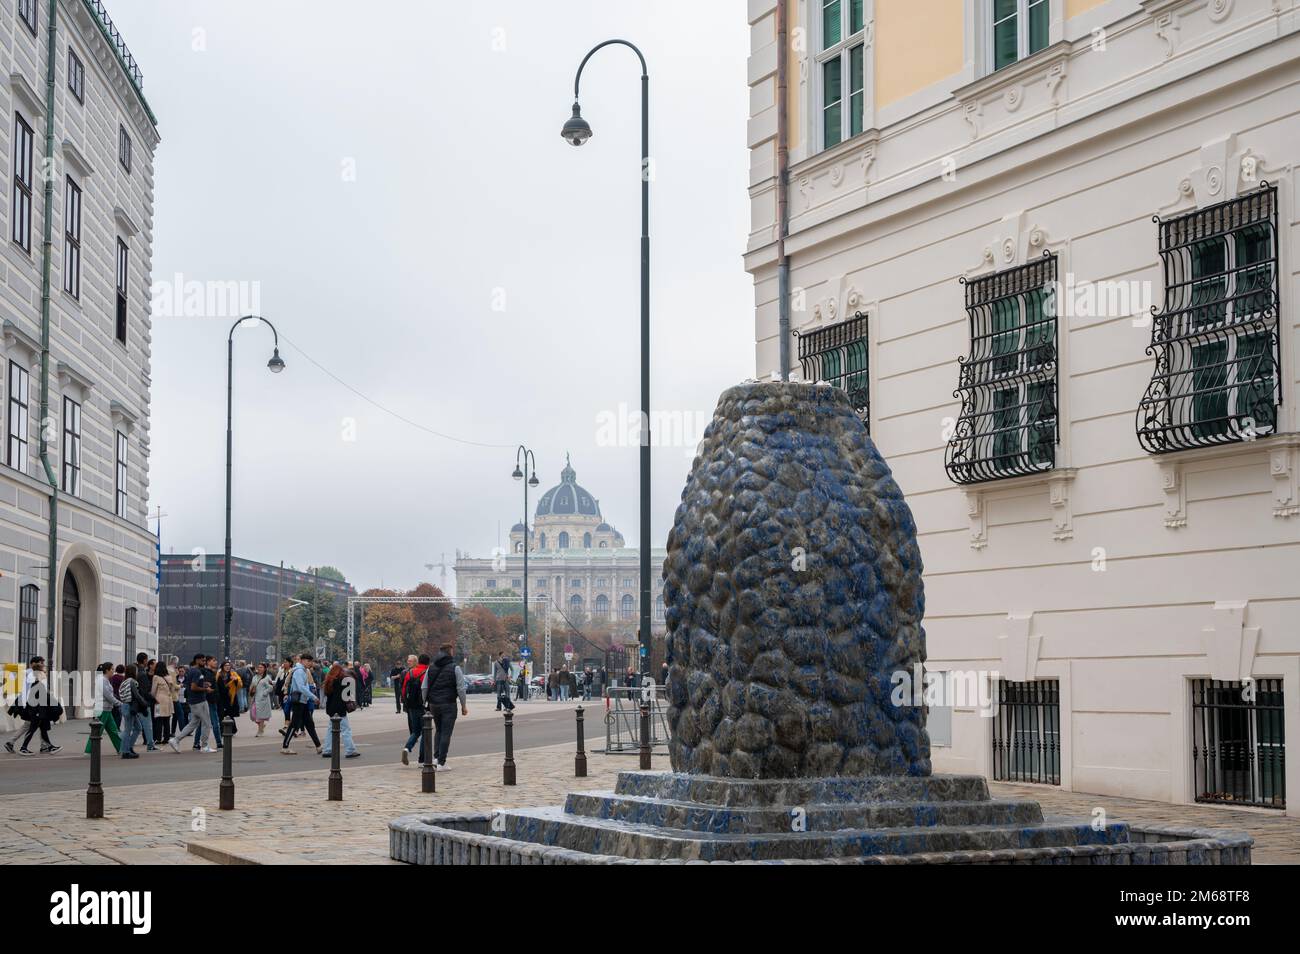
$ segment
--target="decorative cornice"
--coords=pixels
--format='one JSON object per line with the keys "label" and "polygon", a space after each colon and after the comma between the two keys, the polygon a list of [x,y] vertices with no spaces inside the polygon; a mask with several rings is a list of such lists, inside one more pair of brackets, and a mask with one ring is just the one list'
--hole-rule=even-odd
{"label": "decorative cornice", "polygon": [[62,150],[67,163],[84,178],[93,176],[95,171],[88,158],[72,140],[65,138],[62,143]]}
{"label": "decorative cornice", "polygon": [[1034,79],[1041,75],[1046,76],[1053,67],[1068,61],[1073,45],[1068,41],[1062,40],[1045,48],[1041,51],[974,81],[954,89],[951,93],[955,99],[964,103],[998,94],[1005,95],[1008,89]]}
{"label": "decorative cornice", "polygon": [[95,386],[95,382],[85,374],[69,363],[64,361],[58,361],[56,370],[59,383],[61,388],[66,387],[69,382],[76,384],[82,389],[83,393],[92,390]]}

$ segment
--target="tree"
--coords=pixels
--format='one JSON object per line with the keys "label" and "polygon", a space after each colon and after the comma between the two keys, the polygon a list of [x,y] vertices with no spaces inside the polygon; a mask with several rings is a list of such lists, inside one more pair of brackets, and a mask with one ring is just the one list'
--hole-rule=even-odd
{"label": "tree", "polygon": [[328,644],[327,630],[336,629],[336,637],[333,645],[327,647],[327,655],[343,651],[347,626],[346,599],[339,594],[311,586],[305,586],[298,589],[291,598],[304,604],[287,603],[280,609],[283,615],[281,649],[282,654],[290,654],[304,651],[315,652],[317,644]]}
{"label": "tree", "polygon": [[412,606],[397,604],[377,604],[370,606],[365,614],[359,645],[362,658],[372,662],[381,672],[403,663],[408,655],[426,651],[421,643]]}
{"label": "tree", "polygon": [[308,572],[321,577],[341,582],[347,582],[343,573],[335,567],[327,565],[318,567],[309,567]]}

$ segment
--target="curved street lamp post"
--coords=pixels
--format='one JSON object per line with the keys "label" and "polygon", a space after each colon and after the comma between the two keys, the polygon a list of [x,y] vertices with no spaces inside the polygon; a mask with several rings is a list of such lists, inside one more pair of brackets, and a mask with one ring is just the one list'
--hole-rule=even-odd
{"label": "curved street lamp post", "polygon": [[651,584],[650,557],[651,535],[650,529],[651,455],[649,417],[650,400],[649,369],[650,336],[649,327],[649,278],[650,256],[649,225],[648,73],[644,56],[634,44],[622,39],[609,39],[593,47],[582,60],[575,76],[572,115],[562,128],[561,136],[573,146],[582,146],[593,134],[591,127],[582,116],[579,101],[579,87],[583,69],[594,54],[604,47],[617,44],[630,48],[637,56],[641,65],[641,237],[640,241],[641,377],[640,478],[640,583],[639,670],[644,674],[649,664],[649,651],[651,643]]}
{"label": "curved street lamp post", "polygon": [[245,321],[265,321],[272,331],[274,338],[273,354],[267,365],[270,371],[277,374],[284,369],[285,364],[278,351],[278,333],[270,321],[255,315],[247,315],[240,318],[232,325],[228,337],[228,375],[227,398],[226,459],[225,528],[224,597],[223,659],[230,659],[230,634],[233,612],[231,597],[231,566],[232,558],[231,521],[233,385],[233,333]]}

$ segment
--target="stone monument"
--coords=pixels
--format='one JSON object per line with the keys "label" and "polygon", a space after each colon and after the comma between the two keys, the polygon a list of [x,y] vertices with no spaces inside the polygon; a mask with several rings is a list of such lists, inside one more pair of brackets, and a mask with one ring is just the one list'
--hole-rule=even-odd
{"label": "stone monument", "polygon": [[750,382],[724,392],[702,442],[670,534],[664,571],[670,669],[668,681],[671,773],[620,772],[614,791],[571,793],[563,806],[488,813],[419,813],[390,822],[390,855],[396,860],[424,864],[810,863],[962,863],[1249,864],[1251,838],[1218,830],[1134,827],[1119,821],[1046,818],[1035,801],[992,799],[983,776],[932,776],[923,707],[891,700],[894,678],[924,661],[922,564],[910,511],[887,466],[841,391],[824,385]]}

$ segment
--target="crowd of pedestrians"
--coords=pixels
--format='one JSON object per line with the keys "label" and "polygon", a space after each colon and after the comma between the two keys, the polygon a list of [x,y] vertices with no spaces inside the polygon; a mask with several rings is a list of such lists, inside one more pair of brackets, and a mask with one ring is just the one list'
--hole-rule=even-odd
{"label": "crowd of pedestrians", "polygon": [[[222,720],[229,717],[236,733],[241,715],[248,715],[260,738],[278,710],[283,716],[281,753],[296,754],[291,744],[302,735],[310,738],[318,753],[329,756],[330,734],[322,745],[312,718],[317,708],[324,707],[327,716],[340,715],[342,744],[348,758],[359,757],[347,715],[372,703],[375,675],[370,667],[358,661],[321,667],[309,653],[285,657],[280,665],[224,660],[200,652],[187,665],[151,658],[143,652],[126,664],[103,663],[95,670],[94,715],[104,727],[103,736],[122,759],[138,759],[137,742],[149,753],[166,744],[179,753],[181,742],[193,736],[193,750],[209,753],[223,749]],[[4,743],[5,751],[26,756],[36,755],[29,746],[38,732],[41,738],[40,753],[49,755],[62,749],[50,737],[51,727],[63,717],[63,708],[51,692],[44,658],[29,659],[20,693],[7,710],[21,725]]]}

